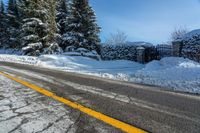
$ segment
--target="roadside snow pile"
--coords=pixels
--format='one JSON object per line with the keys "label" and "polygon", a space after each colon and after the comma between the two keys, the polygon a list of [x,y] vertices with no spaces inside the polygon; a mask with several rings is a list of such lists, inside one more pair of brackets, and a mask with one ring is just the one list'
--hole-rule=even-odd
{"label": "roadside snow pile", "polygon": [[141,64],[135,62],[122,60],[112,61],[99,61],[89,58],[78,56],[74,56],[54,55],[42,55],[44,56],[40,56],[39,59],[38,65],[44,67],[46,67],[59,68],[63,70],[76,72],[88,74],[92,74],[104,77],[112,78],[116,77],[123,78],[120,76],[127,76],[145,67]]}
{"label": "roadside snow pile", "polygon": [[175,90],[190,92],[196,93],[200,93],[200,64],[196,62],[192,61],[188,59],[173,57],[168,57],[158,61],[153,61],[147,64],[143,69],[138,71],[131,80],[131,81],[148,84],[157,85],[165,87],[174,89]]}
{"label": "roadside snow pile", "polygon": [[9,62],[17,63],[24,64],[36,65],[38,62],[38,58],[36,57],[27,56],[23,56],[11,55],[3,54],[1,55],[0,53],[0,61]]}
{"label": "roadside snow pile", "polygon": [[82,48],[79,48],[75,50],[70,52],[71,51],[62,53],[62,55],[75,56],[80,56],[92,58],[97,60],[101,60],[101,58],[99,54],[94,50],[90,51],[86,49]]}
{"label": "roadside snow pile", "polygon": [[16,63],[29,64],[38,66],[51,68],[58,69],[71,72],[75,72],[92,75],[119,80],[128,81],[133,82],[160,86],[175,90],[194,93],[200,93],[200,64],[191,60],[182,58],[172,57],[163,58],[162,60],[158,61],[153,61],[145,65],[135,62],[122,60],[112,61],[98,61],[90,58],[78,56],[56,55],[45,55],[38,57],[21,56],[7,55],[0,55],[0,61],[14,62]]}

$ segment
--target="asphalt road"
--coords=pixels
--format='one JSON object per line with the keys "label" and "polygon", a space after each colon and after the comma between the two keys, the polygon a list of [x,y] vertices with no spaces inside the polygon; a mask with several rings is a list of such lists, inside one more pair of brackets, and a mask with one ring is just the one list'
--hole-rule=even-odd
{"label": "asphalt road", "polygon": [[[110,80],[96,77],[67,72],[44,68],[37,67],[33,66],[10,63],[0,62],[0,71],[6,72],[12,74],[28,81],[51,91],[55,93],[59,96],[75,101],[80,104],[119,120],[145,130],[149,132],[158,133],[200,133],[200,96],[185,93],[175,92],[170,91],[165,89],[154,86],[149,86]],[[87,121],[88,116],[86,116],[81,120],[80,129],[79,133],[82,127],[89,125],[88,120]],[[83,131],[86,132],[95,132],[92,128],[88,128]],[[121,132],[119,129],[111,128],[112,132]]]}

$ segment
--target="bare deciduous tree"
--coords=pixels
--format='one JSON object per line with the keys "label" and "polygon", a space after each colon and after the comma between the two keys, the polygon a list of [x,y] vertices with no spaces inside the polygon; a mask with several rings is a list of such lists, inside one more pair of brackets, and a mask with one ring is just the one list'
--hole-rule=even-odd
{"label": "bare deciduous tree", "polygon": [[171,33],[171,37],[172,41],[179,39],[181,39],[183,36],[184,35],[187,33],[188,33],[188,32],[187,28],[175,28],[175,30]]}
{"label": "bare deciduous tree", "polygon": [[127,35],[123,32],[118,30],[116,33],[111,33],[109,37],[109,38],[106,39],[105,43],[108,44],[120,45],[125,43],[127,40]]}

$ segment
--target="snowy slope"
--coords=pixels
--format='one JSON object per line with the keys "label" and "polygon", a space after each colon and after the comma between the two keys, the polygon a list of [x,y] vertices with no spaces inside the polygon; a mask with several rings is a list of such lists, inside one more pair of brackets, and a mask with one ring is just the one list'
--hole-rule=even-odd
{"label": "snowy slope", "polygon": [[16,62],[18,63],[29,64],[44,67],[48,67],[62,70],[67,71],[76,72],[86,74],[94,75],[102,77],[133,82],[153,85],[157,85],[161,86],[175,90],[194,93],[200,93],[200,64],[191,60],[182,58],[172,57],[163,58],[162,60],[158,61],[153,61],[145,65],[130,61],[121,60],[115,61],[99,61],[84,57],[78,56],[54,55],[45,55],[38,57],[21,56],[7,55],[0,55],[0,61]]}
{"label": "snowy slope", "polygon": [[24,64],[37,65],[38,61],[39,61],[37,57],[26,56],[12,55],[4,54],[0,54],[0,61],[10,62]]}
{"label": "snowy slope", "polygon": [[198,37],[200,34],[200,29],[195,29],[197,30],[192,30],[192,31],[184,35],[181,40],[185,40],[192,39],[194,37]]}
{"label": "snowy slope", "polygon": [[66,71],[77,72],[84,74],[87,74],[94,75],[107,78],[123,80],[127,80],[128,82],[129,76],[133,73],[134,73],[144,67],[144,65],[135,62],[123,60],[113,61],[99,61],[85,57],[77,56],[73,56],[75,57],[70,56],[56,55],[58,56],[52,55],[44,55],[39,58],[39,61],[37,65],[44,67],[47,67],[58,68]]}
{"label": "snowy slope", "polygon": [[190,92],[200,93],[200,64],[196,62],[192,61],[188,59],[173,57],[169,57],[167,58],[163,58],[162,60],[158,61],[153,61],[147,64],[143,69],[138,71],[135,75],[132,81],[137,82],[148,84],[157,85],[165,87],[169,87],[175,90]]}

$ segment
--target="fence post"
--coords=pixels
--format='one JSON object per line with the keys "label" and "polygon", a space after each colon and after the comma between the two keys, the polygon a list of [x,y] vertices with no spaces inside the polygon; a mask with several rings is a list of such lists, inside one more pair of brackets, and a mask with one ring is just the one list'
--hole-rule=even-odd
{"label": "fence post", "polygon": [[137,61],[140,63],[145,63],[145,48],[143,47],[137,47]]}
{"label": "fence post", "polygon": [[181,57],[182,55],[181,56],[182,48],[182,41],[173,41],[172,43],[173,47],[172,45],[173,49],[173,56],[177,57]]}

